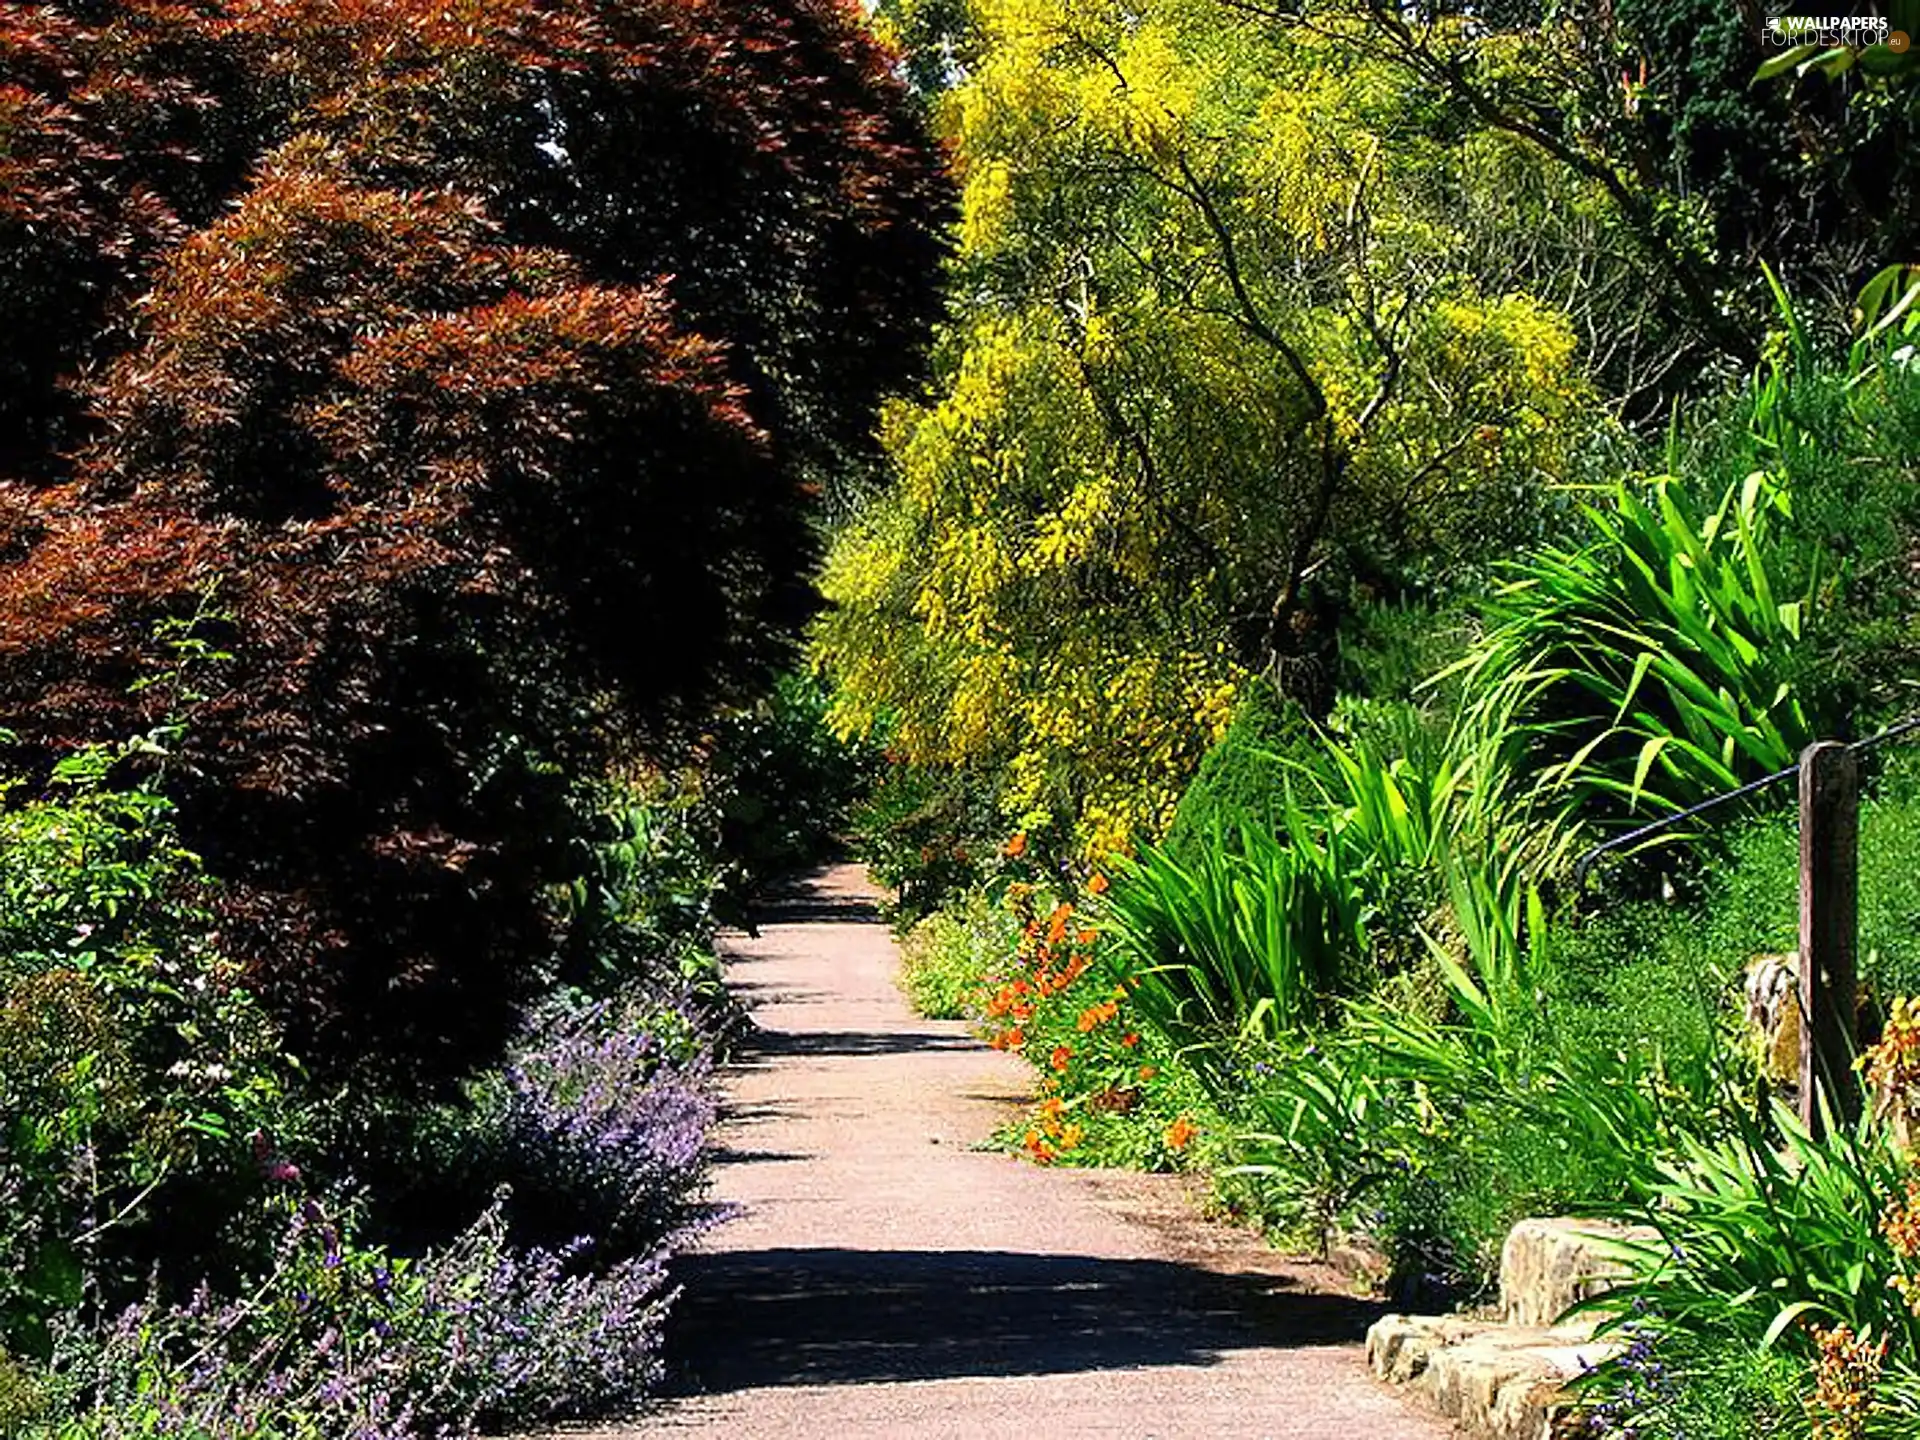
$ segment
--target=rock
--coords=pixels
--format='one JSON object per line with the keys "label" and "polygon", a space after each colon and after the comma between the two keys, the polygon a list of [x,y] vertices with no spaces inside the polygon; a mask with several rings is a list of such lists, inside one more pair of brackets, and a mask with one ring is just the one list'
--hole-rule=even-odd
{"label": "rock", "polygon": [[1380,1379],[1408,1387],[1456,1425],[1468,1440],[1551,1440],[1573,1434],[1577,1416],[1566,1390],[1569,1382],[1619,1351],[1616,1341],[1595,1339],[1592,1321],[1557,1323],[1568,1308],[1603,1291],[1626,1270],[1619,1256],[1620,1242],[1658,1239],[1653,1229],[1571,1219],[1528,1219],[1511,1230],[1502,1251],[1500,1318],[1386,1316],[1371,1327],[1366,1341],[1369,1364]]}
{"label": "rock", "polygon": [[1575,1304],[1603,1293],[1628,1270],[1619,1253],[1622,1242],[1657,1241],[1658,1233],[1647,1227],[1627,1227],[1599,1221],[1560,1218],[1523,1220],[1512,1228],[1503,1246],[1500,1277],[1501,1315],[1507,1323],[1524,1326],[1552,1326]]}
{"label": "rock", "polygon": [[1404,1384],[1425,1373],[1431,1356],[1435,1351],[1460,1342],[1485,1327],[1462,1317],[1444,1317],[1389,1315],[1374,1323],[1367,1333],[1367,1353],[1369,1364],[1376,1376],[1391,1383]]}
{"label": "rock", "polygon": [[1799,1076],[1800,1020],[1797,952],[1753,956],[1746,969],[1744,985],[1745,1019],[1760,1040],[1762,1069],[1772,1083],[1797,1087]]}
{"label": "rock", "polygon": [[1471,1440],[1546,1440],[1569,1429],[1571,1410],[1565,1388],[1568,1382],[1617,1351],[1611,1342],[1595,1341],[1585,1326],[1548,1328],[1505,1325],[1456,1317],[1393,1316],[1377,1321],[1368,1334],[1368,1357],[1376,1375],[1390,1383],[1406,1384]]}
{"label": "rock", "polygon": [[[1803,1017],[1799,987],[1797,952],[1755,955],[1747,964],[1743,986],[1744,1018],[1758,1040],[1762,1072],[1785,1096],[1796,1094],[1799,1086]],[[1855,995],[1855,1035],[1870,1037],[1877,1035],[1882,1020],[1873,994],[1864,983],[1857,984]]]}

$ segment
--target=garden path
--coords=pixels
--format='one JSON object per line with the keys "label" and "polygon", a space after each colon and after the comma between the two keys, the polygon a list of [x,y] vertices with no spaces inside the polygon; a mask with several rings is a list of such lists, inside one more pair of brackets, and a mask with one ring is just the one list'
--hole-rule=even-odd
{"label": "garden path", "polygon": [[730,1075],[715,1190],[740,1211],[679,1268],[687,1290],[675,1314],[678,1398],[634,1427],[588,1432],[604,1440],[711,1435],[736,1440],[854,1436],[1261,1437],[1294,1440],[1442,1440],[1449,1432],[1374,1384],[1357,1345],[1371,1307],[1329,1291],[1322,1275],[1274,1255],[1253,1236],[1199,1219],[1179,1178],[1043,1168],[975,1148],[1029,1096],[1030,1073],[1020,1061],[977,1044],[961,1025],[914,1018],[893,983],[898,956],[861,872],[844,865],[820,871],[768,916],[758,935],[727,940],[729,980],[751,1007],[760,1032]]}

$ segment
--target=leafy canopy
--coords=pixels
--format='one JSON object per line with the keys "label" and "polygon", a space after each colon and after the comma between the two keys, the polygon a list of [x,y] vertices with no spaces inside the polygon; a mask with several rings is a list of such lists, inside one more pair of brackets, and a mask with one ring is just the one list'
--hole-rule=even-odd
{"label": "leafy canopy", "polygon": [[0,721],[18,732],[24,763],[151,725],[156,697],[128,687],[150,664],[155,622],[194,612],[213,590],[231,663],[193,713],[172,775],[182,834],[219,881],[225,942],[319,1051],[444,1074],[496,1046],[555,936],[549,894],[578,871],[582,837],[575,783],[621,748],[685,732],[714,703],[763,680],[808,606],[809,502],[820,472],[865,446],[878,396],[905,374],[932,311],[946,189],[915,110],[857,11],[828,0],[759,4],[607,0],[557,7],[531,0],[224,0],[194,7],[115,0],[8,8],[0,18],[0,326],[31,338],[1,364]]}
{"label": "leafy canopy", "polygon": [[850,730],[886,726],[911,761],[1004,766],[1015,820],[1062,825],[1096,851],[1164,827],[1183,778],[1224,725],[1247,675],[1266,670],[1315,710],[1329,702],[1337,594],[1354,576],[1437,574],[1528,534],[1543,481],[1564,470],[1585,388],[1566,316],[1524,288],[1512,257],[1483,243],[1457,197],[1530,162],[1509,136],[1437,128],[1407,72],[1309,31],[1249,27],[1221,6],[1088,0],[976,0],[968,9],[964,72],[938,105],[964,184],[954,306],[932,395],[889,411],[884,434],[896,477],[842,533],[828,564],[817,652],[841,685],[840,722]]}

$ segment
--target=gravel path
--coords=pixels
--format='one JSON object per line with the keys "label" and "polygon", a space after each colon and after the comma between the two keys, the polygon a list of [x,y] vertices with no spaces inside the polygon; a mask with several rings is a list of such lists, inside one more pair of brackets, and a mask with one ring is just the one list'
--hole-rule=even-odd
{"label": "gravel path", "polygon": [[1327,1278],[1275,1256],[1248,1235],[1197,1219],[1179,1178],[1041,1168],[975,1149],[1027,1096],[1027,1067],[970,1039],[961,1025],[914,1018],[893,983],[897,954],[859,871],[837,866],[815,876],[752,937],[729,941],[729,974],[763,1032],[730,1077],[716,1192],[741,1211],[680,1268],[687,1290],[675,1317],[679,1398],[634,1427],[590,1432],[604,1440],[707,1435],[737,1440],[854,1436],[1312,1437],[1316,1440],[1443,1440],[1450,1433],[1371,1381],[1356,1342],[1372,1312],[1360,1302],[1315,1290]]}

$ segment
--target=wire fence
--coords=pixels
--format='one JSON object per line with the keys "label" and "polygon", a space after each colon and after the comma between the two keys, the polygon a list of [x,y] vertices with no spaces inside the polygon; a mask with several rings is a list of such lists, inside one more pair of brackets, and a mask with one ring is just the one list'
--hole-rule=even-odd
{"label": "wire fence", "polygon": [[[1574,867],[1575,886],[1583,885],[1594,863],[1608,853],[1631,846],[1660,834],[1687,820],[1757,793],[1782,780],[1799,775],[1800,763],[1789,766],[1670,814],[1593,847],[1581,855]],[[1920,714],[1901,721],[1874,735],[1848,745],[1846,749],[1856,754],[1901,738],[1920,730]]]}

